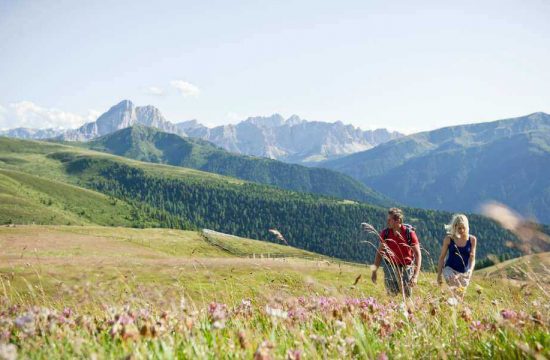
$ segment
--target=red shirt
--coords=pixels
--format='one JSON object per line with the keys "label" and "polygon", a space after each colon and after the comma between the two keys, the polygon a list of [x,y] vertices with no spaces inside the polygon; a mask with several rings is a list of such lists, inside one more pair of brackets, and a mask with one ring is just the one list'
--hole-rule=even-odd
{"label": "red shirt", "polygon": [[384,237],[386,231],[384,230],[380,233],[380,237],[384,240],[385,250],[382,256],[388,259],[393,263],[399,265],[409,265],[413,262],[414,254],[412,246],[417,245],[419,242],[416,233],[411,230],[410,233],[412,247],[408,244],[405,225],[401,225],[400,236],[391,229],[390,228],[386,240]]}

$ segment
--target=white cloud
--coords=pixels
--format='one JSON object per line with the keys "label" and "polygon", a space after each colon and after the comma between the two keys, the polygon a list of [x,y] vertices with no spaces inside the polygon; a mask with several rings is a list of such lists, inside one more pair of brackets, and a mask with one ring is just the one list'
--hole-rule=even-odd
{"label": "white cloud", "polygon": [[171,85],[177,89],[184,97],[193,96],[198,96],[200,93],[200,89],[196,86],[188,82],[180,80],[173,80],[172,82],[171,80]]}
{"label": "white cloud", "polygon": [[81,125],[87,120],[96,115],[97,112],[90,111],[87,117],[53,108],[45,108],[28,101],[23,101],[9,104],[7,108],[0,108],[0,128],[6,129],[19,127],[38,128],[75,128]]}
{"label": "white cloud", "polygon": [[152,86],[146,89],[146,94],[150,95],[159,96],[164,96],[165,94],[163,89],[155,86]]}

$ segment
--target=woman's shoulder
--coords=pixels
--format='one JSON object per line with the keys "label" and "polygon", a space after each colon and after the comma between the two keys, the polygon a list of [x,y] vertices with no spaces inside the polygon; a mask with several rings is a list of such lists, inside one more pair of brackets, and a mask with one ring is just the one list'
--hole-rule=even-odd
{"label": "woman's shoulder", "polygon": [[477,237],[473,235],[470,234],[470,241],[473,243],[477,243]]}
{"label": "woman's shoulder", "polygon": [[443,242],[443,244],[450,244],[451,242],[452,240],[453,242],[452,236],[449,234],[447,234],[444,239]]}

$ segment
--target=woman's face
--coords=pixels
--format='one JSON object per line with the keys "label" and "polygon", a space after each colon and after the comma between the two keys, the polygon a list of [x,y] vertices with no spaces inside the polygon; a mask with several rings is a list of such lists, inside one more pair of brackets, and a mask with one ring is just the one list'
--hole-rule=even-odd
{"label": "woman's face", "polygon": [[456,233],[461,236],[466,234],[466,228],[464,224],[460,223],[456,225]]}

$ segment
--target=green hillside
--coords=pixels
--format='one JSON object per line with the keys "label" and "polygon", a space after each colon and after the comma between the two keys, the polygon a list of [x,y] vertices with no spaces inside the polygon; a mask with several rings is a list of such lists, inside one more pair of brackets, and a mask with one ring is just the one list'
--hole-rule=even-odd
{"label": "green hillside", "polygon": [[456,126],[412,135],[386,143],[367,151],[325,163],[326,167],[348,174],[376,190],[392,196],[398,202],[416,207],[454,211],[476,211],[483,202],[493,200],[501,202],[528,216],[534,217],[545,223],[550,222],[550,137],[550,114],[537,113],[525,117],[471,125]]}
{"label": "green hillside", "polygon": [[543,253],[528,255],[505,261],[477,271],[476,273],[486,278],[495,278],[499,277],[504,278],[523,281],[531,281],[546,286],[550,285],[550,252],[545,252]]}
{"label": "green hillside", "polygon": [[[105,207],[112,207],[111,202],[123,204],[129,209],[112,216],[100,217],[102,208],[108,214],[107,210],[98,205],[90,205],[80,214],[78,209],[71,213],[78,215],[82,223],[96,223],[111,224],[107,221],[123,221],[137,227],[164,227],[182,229],[199,229],[204,228],[248,238],[276,241],[267,229],[276,227],[292,246],[314,252],[347,260],[363,262],[371,262],[374,256],[377,239],[360,232],[359,223],[366,221],[381,229],[385,226],[386,209],[369,205],[308,194],[288,191],[187,168],[147,163],[62,145],[5,139],[0,139],[0,153],[4,157],[18,157],[24,161],[0,164],[0,169],[15,171],[31,171],[33,175],[48,179],[65,179],[64,185],[70,183],[105,195]],[[405,209],[407,216],[406,221],[415,225],[423,246],[425,257],[424,266],[431,267],[437,258],[444,233],[443,224],[449,221],[451,214],[444,212],[415,209]],[[503,257],[513,257],[519,255],[518,249],[505,246],[508,240],[515,241],[515,237],[483,217],[471,215],[471,231],[480,238],[478,258],[482,259],[491,253]],[[72,206],[66,205],[67,209],[77,208],[87,203],[67,196],[66,202],[75,202]],[[63,222],[42,217],[44,223],[58,224]],[[21,153],[18,148],[36,149]],[[7,220],[12,212],[6,212],[2,218]],[[32,167],[31,163],[52,164]],[[21,219],[25,223],[30,223],[30,219]],[[40,212],[44,209],[37,206],[36,211]],[[52,200],[52,204],[61,200]]]}
{"label": "green hillside", "polygon": [[61,224],[71,225],[96,224],[116,226],[129,226],[133,224],[132,208],[123,201],[112,198],[100,193],[59,182],[49,180],[18,171],[0,169],[0,224],[12,223]]}
{"label": "green hillside", "polygon": [[183,138],[174,134],[162,132],[157,129],[138,125],[120,130],[88,143],[83,144],[94,150],[102,151],[142,161],[167,164],[200,170],[224,175],[294,191],[313,193],[365,202],[372,204],[385,206],[393,202],[386,197],[373,191],[357,181],[345,175],[327,169],[313,168],[267,159],[230,153],[206,141],[189,138]]}

